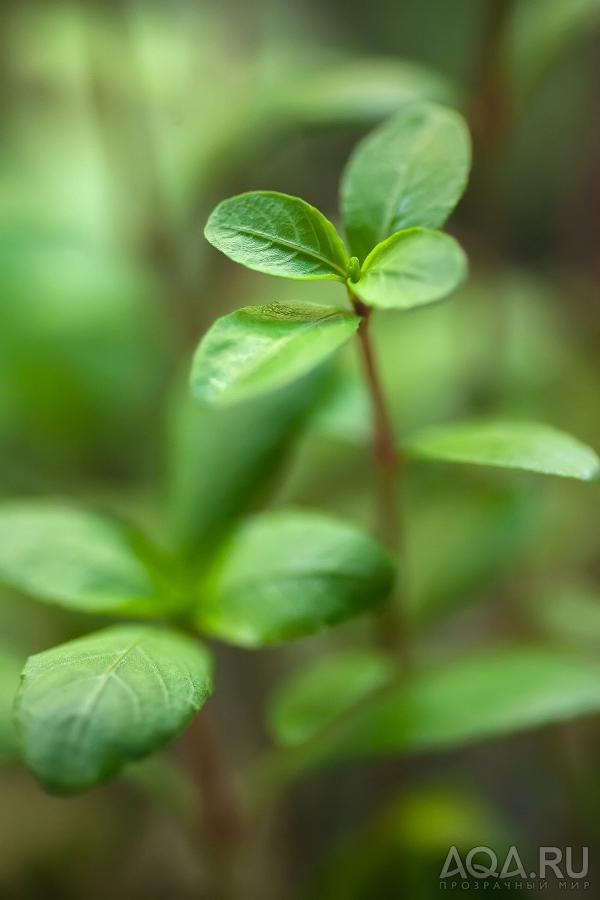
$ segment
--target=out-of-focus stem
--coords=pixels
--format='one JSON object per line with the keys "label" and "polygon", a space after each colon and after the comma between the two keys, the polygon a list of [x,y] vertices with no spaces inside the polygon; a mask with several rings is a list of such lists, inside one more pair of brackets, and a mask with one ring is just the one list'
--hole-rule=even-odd
{"label": "out-of-focus stem", "polygon": [[241,807],[237,791],[215,727],[204,708],[191,725],[187,734],[186,752],[189,769],[198,787],[201,801],[201,827],[210,882],[211,900],[237,900],[241,895],[239,863],[247,832],[246,817]]}

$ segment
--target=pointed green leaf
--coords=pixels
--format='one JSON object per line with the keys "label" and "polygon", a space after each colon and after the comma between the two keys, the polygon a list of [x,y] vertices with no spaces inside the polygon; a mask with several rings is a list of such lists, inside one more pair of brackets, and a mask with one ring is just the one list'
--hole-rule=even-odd
{"label": "pointed green leaf", "polygon": [[16,704],[16,720],[24,761],[48,791],[71,793],[86,789],[118,772],[126,763],[140,758],[163,745],[181,731],[211,693],[211,660],[206,650],[192,639],[174,632],[139,626],[115,626],[30,657],[26,663]]}
{"label": "pointed green leaf", "polygon": [[431,103],[417,102],[404,105],[399,113],[365,138],[353,152],[343,177],[341,189],[342,215],[352,253],[363,260],[376,245],[397,231],[414,227],[438,228],[442,226],[460,198],[466,185],[470,163],[470,139],[466,124],[457,112]]}
{"label": "pointed green leaf", "polygon": [[597,477],[600,471],[600,460],[593,450],[573,437],[549,426],[537,423],[514,421],[492,420],[488,421],[476,421],[433,427],[425,430],[409,439],[406,448],[409,453],[421,458],[453,462],[513,468],[589,481]]}
{"label": "pointed green leaf", "polygon": [[281,784],[311,769],[342,759],[358,759],[373,756],[422,753],[449,749],[600,712],[600,667],[595,663],[579,659],[560,651],[531,646],[505,646],[443,664],[430,671],[419,671],[387,687],[337,720],[334,727],[321,731],[305,744],[291,748],[270,760],[266,778]]}
{"label": "pointed green leaf", "polygon": [[258,191],[239,195],[221,202],[210,216],[205,229],[205,236],[211,244],[235,261],[257,271],[273,275],[304,280],[324,279],[345,281],[348,258],[345,248],[334,227],[320,211],[299,198],[276,192]]}
{"label": "pointed green leaf", "polygon": [[222,558],[204,587],[198,612],[198,625],[204,632],[240,646],[256,647],[294,639],[314,633],[378,607],[389,597],[394,582],[394,568],[390,558],[377,542],[358,528],[317,513],[300,511],[278,511],[260,515],[246,521],[234,535]]}
{"label": "pointed green leaf", "polygon": [[351,286],[352,291],[363,301],[378,308],[393,309],[407,309],[440,300],[456,288],[466,275],[467,261],[464,252],[455,240],[442,232],[415,228],[396,233],[375,248],[367,257],[363,265],[359,281]]}
{"label": "pointed green leaf", "polygon": [[9,587],[50,603],[85,612],[118,615],[158,615],[180,608],[187,599],[174,593],[161,569],[157,554],[140,536],[121,524],[85,511],[44,501],[12,501],[0,506],[0,582]]}
{"label": "pointed green leaf", "polygon": [[339,653],[332,657],[317,661],[284,684],[271,700],[267,713],[269,728],[278,743],[284,746],[291,746],[299,744],[310,738],[344,713],[392,680],[395,672],[394,663],[390,655],[379,652],[354,650]]}
{"label": "pointed green leaf", "polygon": [[417,752],[451,747],[600,711],[600,667],[555,651],[520,647],[502,649],[449,663],[434,671],[416,674],[408,684],[392,688],[358,711],[354,721],[349,721],[345,738],[340,737],[345,748],[351,754],[399,752]]}
{"label": "pointed green leaf", "polygon": [[217,320],[202,340],[195,355],[191,377],[192,392],[198,399],[218,403],[231,403],[275,390],[302,376],[317,366],[351,337],[357,329],[360,318],[344,310],[310,304],[272,303],[264,306],[246,307]]}

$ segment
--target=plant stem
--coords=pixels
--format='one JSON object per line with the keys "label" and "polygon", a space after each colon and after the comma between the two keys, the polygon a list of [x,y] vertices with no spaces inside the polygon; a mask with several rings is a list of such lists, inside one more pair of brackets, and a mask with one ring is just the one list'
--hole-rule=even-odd
{"label": "plant stem", "polygon": [[[402,467],[402,458],[396,447],[393,429],[378,369],[369,329],[372,311],[349,291],[349,297],[356,313],[362,317],[358,332],[358,337],[365,378],[371,401],[373,420],[372,452],[377,482],[378,529],[381,536],[397,559],[402,556],[402,539],[399,478]],[[409,650],[408,631],[405,619],[404,592],[400,589],[399,594],[382,618],[380,636],[381,642],[387,649],[399,652],[402,665],[407,666],[409,662]]]}
{"label": "plant stem", "polygon": [[201,813],[201,827],[206,849],[206,856],[211,884],[210,900],[233,900],[240,895],[239,874],[238,867],[242,848],[247,832],[245,816],[241,808],[236,788],[214,725],[204,708],[191,725],[188,731],[187,748],[189,769],[198,787],[202,802]]}

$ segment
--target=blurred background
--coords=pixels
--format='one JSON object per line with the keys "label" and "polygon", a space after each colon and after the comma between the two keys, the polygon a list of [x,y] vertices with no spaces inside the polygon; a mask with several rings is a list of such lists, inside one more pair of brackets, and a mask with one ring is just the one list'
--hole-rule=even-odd
{"label": "blurred background", "polygon": [[[399,437],[417,426],[490,412],[547,421],[600,448],[600,255],[599,0],[295,0],[174,0],[2,3],[0,177],[0,474],[2,496],[56,496],[131,517],[164,543],[202,559],[237,514],[258,505],[291,503],[328,509],[371,527],[373,519],[368,453],[369,414],[352,349],[333,370],[283,396],[231,414],[212,415],[188,403],[186,382],[191,352],[213,319],[240,305],[288,299],[336,302],[332,285],[287,284],[238,268],[217,254],[201,236],[206,217],[217,200],[243,190],[266,188],[302,195],[336,221],[339,175],[353,145],[367,130],[412,97],[425,97],[456,106],[470,119],[476,161],[469,190],[449,226],[470,254],[471,280],[449,303],[380,318],[377,343]],[[599,849],[598,723],[587,721],[423,759],[355,766],[308,777],[291,790],[265,830],[249,899],[438,897],[438,875],[450,846],[581,845]],[[540,636],[594,658],[600,646],[598,488],[487,470],[414,466],[405,501],[410,615],[420,654],[436,657],[507,635]],[[0,896],[4,900],[205,897],[194,787],[177,763],[180,748],[134,770],[119,782],[70,801],[49,798],[15,763],[9,740],[9,706],[24,656],[89,630],[90,622],[7,592],[0,595],[0,731]],[[218,648],[217,696],[211,703],[233,765],[242,769],[266,744],[264,704],[283,676],[339,647],[363,643],[371,626],[362,622],[281,650],[254,653]]]}

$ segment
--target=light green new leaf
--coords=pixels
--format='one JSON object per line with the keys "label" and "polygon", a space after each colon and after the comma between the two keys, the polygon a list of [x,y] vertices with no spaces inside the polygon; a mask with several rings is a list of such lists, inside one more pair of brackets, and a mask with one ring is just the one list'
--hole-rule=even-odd
{"label": "light green new leaf", "polygon": [[29,658],[25,666],[15,708],[16,722],[24,761],[48,791],[70,793],[83,790],[113,775],[127,763],[140,758],[163,745],[181,731],[211,693],[211,660],[206,650],[192,639],[171,631],[163,631],[146,626],[116,626],[53,648]]}
{"label": "light green new leaf", "polygon": [[221,202],[210,216],[205,229],[205,236],[211,244],[235,261],[257,271],[273,275],[297,279],[312,280],[316,279],[345,280],[348,262],[346,250],[334,227],[320,211],[299,198],[276,192],[258,191],[239,195]]}
{"label": "light green new leaf", "polygon": [[7,502],[0,507],[0,583],[46,602],[85,612],[115,615],[157,615],[179,608],[186,598],[177,596],[157,567],[158,559],[154,550],[132,531],[118,523],[88,512],[48,502],[27,500]]}
{"label": "light green new leaf", "polygon": [[223,403],[235,402],[278,389],[305,374],[317,366],[351,337],[359,325],[360,318],[344,310],[309,304],[275,303],[263,306],[246,307],[217,320],[202,340],[195,355],[191,377],[192,391],[197,398],[208,402]]}
{"label": "light green new leaf", "polygon": [[202,631],[241,646],[258,647],[305,636],[376,608],[389,597],[394,582],[394,568],[390,558],[377,542],[358,528],[317,513],[300,511],[278,511],[259,515],[246,521],[235,534],[216,567],[204,586],[198,611],[198,626]]}
{"label": "light green new leaf", "polygon": [[352,291],[362,300],[372,306],[387,309],[408,309],[441,299],[454,290],[467,274],[467,261],[464,252],[455,240],[442,232],[417,228],[413,228],[398,232],[377,246],[367,257],[363,265],[359,281],[351,285]]}
{"label": "light green new leaf", "polygon": [[470,139],[466,124],[458,113],[432,103],[417,102],[404,105],[398,114],[366,137],[353,152],[343,177],[341,188],[342,215],[352,253],[363,260],[376,245],[397,231],[413,227],[438,228],[442,226],[460,198],[466,185],[471,158]]}
{"label": "light green new leaf", "polygon": [[15,696],[19,685],[19,681],[24,655],[18,653],[14,650],[5,646],[0,646],[0,763],[14,762],[19,757],[16,736],[12,719],[12,710]]}
{"label": "light green new leaf", "polygon": [[530,471],[590,481],[600,473],[600,460],[593,450],[573,437],[549,426],[537,423],[514,421],[492,420],[488,421],[474,421],[433,427],[425,430],[409,439],[406,450],[415,456],[435,460],[522,469]]}
{"label": "light green new leaf", "polygon": [[279,744],[289,746],[300,744],[319,732],[325,726],[392,680],[395,669],[393,662],[389,654],[358,650],[339,653],[332,657],[317,661],[281,687],[271,699],[267,713],[269,729]]}
{"label": "light green new leaf", "polygon": [[306,744],[289,750],[272,765],[275,778],[292,778],[306,770],[341,758],[354,759],[372,756],[417,753],[449,749],[476,742],[600,712],[600,667],[558,651],[531,646],[506,646],[444,664],[431,671],[416,672],[407,679],[382,690],[337,721],[335,727],[322,732]]}

